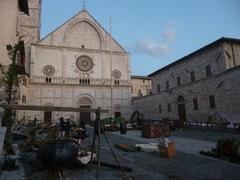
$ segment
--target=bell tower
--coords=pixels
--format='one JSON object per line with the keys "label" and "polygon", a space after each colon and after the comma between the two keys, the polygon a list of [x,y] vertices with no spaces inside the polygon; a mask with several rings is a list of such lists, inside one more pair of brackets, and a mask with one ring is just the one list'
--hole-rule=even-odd
{"label": "bell tower", "polygon": [[29,12],[29,16],[23,13],[20,14],[19,27],[19,34],[26,46],[28,46],[32,43],[36,43],[39,41],[40,37],[41,18],[41,0],[28,0]]}

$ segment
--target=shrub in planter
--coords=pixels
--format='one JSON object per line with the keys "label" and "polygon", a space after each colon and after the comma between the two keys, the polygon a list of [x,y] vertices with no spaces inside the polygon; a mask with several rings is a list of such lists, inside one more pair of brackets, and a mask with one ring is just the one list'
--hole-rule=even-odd
{"label": "shrub in planter", "polygon": [[112,131],[120,129],[119,128],[121,123],[124,122],[124,118],[122,117],[115,118],[109,117],[102,120],[102,121],[105,127],[107,127],[106,130],[112,130]]}
{"label": "shrub in planter", "polygon": [[228,138],[226,139],[222,138],[224,139],[219,139],[217,142],[216,150],[215,150],[218,155],[222,157],[226,157],[232,160],[234,160],[239,161],[240,159],[240,141],[233,138]]}

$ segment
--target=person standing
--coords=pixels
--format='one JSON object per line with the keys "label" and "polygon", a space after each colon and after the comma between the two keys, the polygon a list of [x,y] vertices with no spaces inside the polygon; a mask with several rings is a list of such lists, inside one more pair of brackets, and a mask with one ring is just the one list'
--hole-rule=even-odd
{"label": "person standing", "polygon": [[69,137],[71,127],[70,120],[71,119],[67,119],[67,122],[65,124],[65,133],[66,137]]}
{"label": "person standing", "polygon": [[64,137],[65,133],[65,123],[63,117],[60,117],[59,130],[59,138],[61,141]]}

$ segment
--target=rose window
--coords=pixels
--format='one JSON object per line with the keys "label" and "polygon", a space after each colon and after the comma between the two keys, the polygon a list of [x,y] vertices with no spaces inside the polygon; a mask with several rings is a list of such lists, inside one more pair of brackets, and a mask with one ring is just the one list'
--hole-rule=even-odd
{"label": "rose window", "polygon": [[55,71],[54,67],[50,65],[46,65],[45,67],[44,65],[43,72],[46,76],[52,76],[55,72]]}
{"label": "rose window", "polygon": [[113,70],[112,75],[113,78],[116,79],[120,79],[121,75],[121,72],[118,70]]}
{"label": "rose window", "polygon": [[91,70],[93,67],[93,62],[91,58],[87,56],[81,56],[77,59],[76,64],[79,70],[84,71],[86,72]]}

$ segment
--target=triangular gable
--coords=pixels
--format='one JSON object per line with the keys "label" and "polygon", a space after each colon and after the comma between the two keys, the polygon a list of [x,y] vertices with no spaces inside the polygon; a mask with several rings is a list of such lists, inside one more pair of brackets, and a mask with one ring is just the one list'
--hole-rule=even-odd
{"label": "triangular gable", "polygon": [[[77,14],[63,24],[52,32],[39,41],[38,44],[45,45],[59,46],[79,48],[93,49],[102,50],[110,50],[110,34],[97,22],[95,18],[90,15],[88,11],[84,10],[82,10]],[[126,51],[113,37],[112,39],[112,50],[115,51],[126,52]]]}

